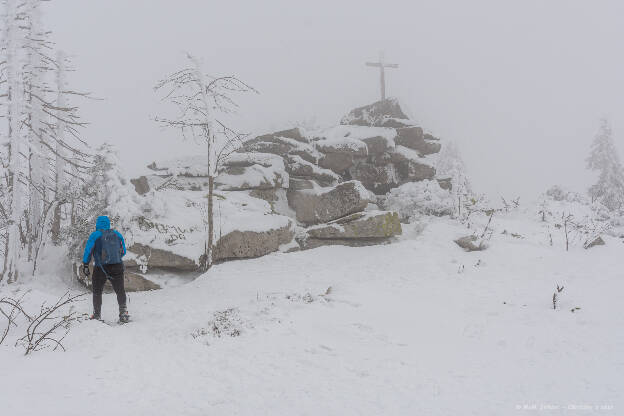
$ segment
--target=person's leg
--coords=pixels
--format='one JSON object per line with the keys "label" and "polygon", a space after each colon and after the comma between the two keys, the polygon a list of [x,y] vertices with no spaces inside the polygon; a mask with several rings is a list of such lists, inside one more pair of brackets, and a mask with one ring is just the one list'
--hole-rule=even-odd
{"label": "person's leg", "polygon": [[99,267],[95,267],[92,276],[93,303],[94,317],[98,318],[101,317],[102,294],[104,286],[106,282],[106,277],[102,271]]}
{"label": "person's leg", "polygon": [[127,313],[127,308],[126,303],[127,301],[124,284],[124,269],[122,264],[117,265],[110,265],[107,269],[111,277],[113,289],[115,290],[119,307],[120,315],[123,311]]}

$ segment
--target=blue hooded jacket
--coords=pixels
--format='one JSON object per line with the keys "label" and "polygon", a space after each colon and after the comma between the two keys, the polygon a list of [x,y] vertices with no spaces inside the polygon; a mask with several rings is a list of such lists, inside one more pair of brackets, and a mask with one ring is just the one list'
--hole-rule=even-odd
{"label": "blue hooded jacket", "polygon": [[[110,220],[108,216],[98,216],[96,223],[96,230],[90,235],[88,239],[84,250],[83,259],[83,263],[90,263],[93,252],[96,242],[102,235],[102,230],[110,230]],[[123,236],[117,230],[113,230],[118,236],[121,240],[123,248],[123,254],[122,256],[126,254],[126,250],[125,243]],[[101,266],[96,260],[95,266]]]}

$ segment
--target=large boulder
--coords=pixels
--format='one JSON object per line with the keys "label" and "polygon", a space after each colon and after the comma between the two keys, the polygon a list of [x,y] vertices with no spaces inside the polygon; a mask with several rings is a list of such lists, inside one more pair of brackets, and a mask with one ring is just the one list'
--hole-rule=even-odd
{"label": "large boulder", "polygon": [[291,129],[283,130],[272,133],[266,134],[258,137],[258,139],[265,140],[270,139],[276,137],[281,137],[293,139],[300,142],[308,144],[309,140],[303,133],[299,128],[296,127]]}
{"label": "large boulder", "polygon": [[421,127],[412,126],[412,127],[401,128],[397,129],[397,136],[395,140],[396,144],[418,151],[422,155],[434,154],[440,152],[441,146],[438,139],[431,135],[424,133]]}
{"label": "large boulder", "polygon": [[283,157],[290,155],[297,155],[310,162],[316,163],[321,155],[311,145],[306,142],[298,140],[293,138],[274,135],[264,135],[248,141],[244,145],[239,151],[251,153],[256,152],[265,153],[269,153]]}
{"label": "large boulder", "polygon": [[[389,127],[400,124],[396,120],[403,120],[407,123],[408,118],[402,110],[398,102],[394,97],[389,99],[378,101],[372,104],[354,109],[341,119],[340,124],[344,124],[366,126],[387,126]],[[393,120],[396,124],[390,122]],[[404,125],[402,122],[400,125]]]}
{"label": "large boulder", "polygon": [[[391,189],[398,186],[401,181],[397,173],[397,170],[393,164],[387,163],[372,163],[365,159],[353,166],[349,171],[351,178],[359,181],[363,184],[365,188],[379,195],[385,194]],[[379,158],[373,160],[382,161],[387,158]]]}
{"label": "large boulder", "polygon": [[262,231],[245,231],[235,230],[225,235],[219,239],[215,247],[214,256],[215,261],[221,261],[231,259],[250,258],[262,256],[278,250],[281,245],[286,244],[293,240],[294,234],[291,222],[288,225],[278,228]]}
{"label": "large boulder", "polygon": [[347,137],[332,137],[319,140],[315,143],[317,149],[324,155],[319,161],[319,166],[325,169],[328,169],[338,174],[342,174],[355,164],[355,160],[368,156],[368,148],[364,142],[356,138],[345,136]]}
{"label": "large boulder", "polygon": [[402,146],[396,146],[392,154],[392,162],[396,169],[400,179],[398,185],[408,182],[422,181],[422,180],[434,178],[436,171],[434,167],[423,157],[416,151]]}
{"label": "large boulder", "polygon": [[297,220],[305,224],[318,224],[328,222],[365,209],[368,203],[374,199],[370,192],[365,189],[359,181],[348,181],[331,188],[307,189],[296,191],[290,191],[288,194],[288,201],[290,206],[295,210]]}
{"label": "large boulder", "polygon": [[284,161],[281,157],[273,154],[261,153],[234,153],[225,161],[221,170],[215,181],[216,187],[222,190],[266,190],[278,188],[287,188],[289,185],[289,176],[285,169]]}
{"label": "large boulder", "polygon": [[140,265],[145,265],[149,268],[155,267],[159,268],[180,270],[181,271],[193,271],[197,270],[199,265],[192,259],[166,249],[158,248],[154,248],[148,245],[140,243],[135,243],[128,248],[129,252],[134,254],[134,257],[125,262],[126,266],[132,267],[136,267]]}
{"label": "large boulder", "polygon": [[326,224],[315,226],[308,229],[307,233],[309,237],[319,239],[368,239],[387,238],[402,234],[402,230],[397,212],[383,211],[368,211],[355,213]]}
{"label": "large boulder", "polygon": [[331,170],[322,168],[305,160],[299,156],[293,155],[287,157],[286,170],[290,175],[298,178],[313,179],[322,186],[330,186],[334,185],[342,179],[340,176]]}

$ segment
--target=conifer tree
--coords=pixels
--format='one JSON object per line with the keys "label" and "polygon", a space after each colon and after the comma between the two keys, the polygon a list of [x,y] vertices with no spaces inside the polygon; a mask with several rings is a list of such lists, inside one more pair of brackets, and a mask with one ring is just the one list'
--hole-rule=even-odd
{"label": "conifer tree", "polygon": [[591,151],[587,161],[587,167],[591,170],[598,172],[598,179],[596,183],[590,187],[589,194],[593,201],[600,201],[604,206],[613,211],[624,209],[624,172],[613,140],[612,131],[608,121],[604,118],[591,146]]}

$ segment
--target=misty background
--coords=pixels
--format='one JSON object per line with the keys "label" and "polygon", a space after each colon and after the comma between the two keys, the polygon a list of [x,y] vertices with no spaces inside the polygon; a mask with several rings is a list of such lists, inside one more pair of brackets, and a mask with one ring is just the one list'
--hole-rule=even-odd
{"label": "misty background", "polygon": [[174,131],[163,130],[151,119],[165,109],[152,88],[159,79],[185,65],[184,53],[188,51],[202,58],[207,71],[214,75],[236,75],[260,91],[260,95],[241,96],[236,128],[256,134],[289,127],[298,122],[333,125],[352,108],[379,100],[379,72],[363,64],[377,59],[380,50],[385,51],[386,60],[401,67],[386,71],[388,96],[398,97],[411,117],[437,136],[458,143],[475,189],[488,195],[533,198],[555,183],[583,191],[594,179],[585,168],[585,158],[601,117],[609,117],[621,156],[624,149],[624,59],[621,52],[624,5],[616,1],[412,1],[408,2],[336,1],[264,1],[144,0],[95,2],[80,0],[56,0],[48,4],[45,19],[59,47],[72,56],[77,71],[68,76],[73,88],[89,91],[104,100],[84,103],[82,114],[91,123],[84,135],[94,146],[107,140],[119,147],[124,170],[133,177],[145,172],[148,162],[204,151],[196,143],[184,142]]}

